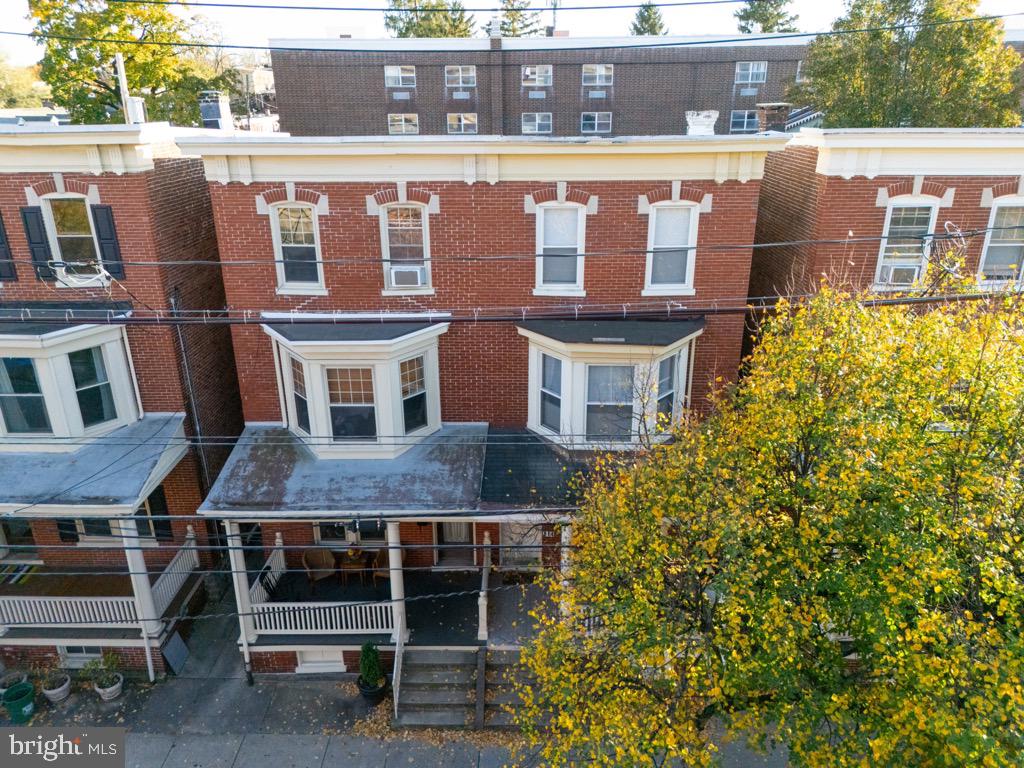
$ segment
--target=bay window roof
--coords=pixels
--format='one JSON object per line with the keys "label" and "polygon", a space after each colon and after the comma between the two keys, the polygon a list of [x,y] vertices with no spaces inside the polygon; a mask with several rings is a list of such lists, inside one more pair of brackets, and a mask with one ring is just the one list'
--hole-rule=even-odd
{"label": "bay window roof", "polygon": [[91,320],[107,320],[129,315],[132,305],[128,302],[102,302],[96,301],[70,302],[44,301],[22,302],[0,302],[0,336],[43,336],[79,326],[88,325]]}
{"label": "bay window roof", "polygon": [[703,317],[681,320],[606,320],[592,321],[570,320],[533,320],[516,323],[518,328],[567,344],[591,344],[662,347],[669,346],[702,330],[706,324]]}
{"label": "bay window roof", "polygon": [[289,342],[338,342],[393,341],[431,327],[431,322],[331,322],[317,323],[307,322],[297,323],[273,322],[267,324],[270,329]]}

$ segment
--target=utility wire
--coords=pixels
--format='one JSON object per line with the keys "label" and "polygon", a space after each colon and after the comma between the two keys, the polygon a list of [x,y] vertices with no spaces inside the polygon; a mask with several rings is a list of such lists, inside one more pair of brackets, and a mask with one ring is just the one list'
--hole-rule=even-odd
{"label": "utility wire", "polygon": [[[181,6],[186,9],[192,6],[222,8],[233,8],[263,10],[304,10],[325,11],[380,12],[392,14],[414,14],[451,13],[451,8],[446,6],[439,8],[432,7],[401,9],[386,7],[351,6],[347,7],[335,6],[231,3],[190,0],[108,0],[108,2],[138,5],[158,5]],[[672,7],[748,3],[755,0],[688,0],[680,2],[669,2],[653,3],[656,7],[665,8]],[[611,5],[594,5],[558,6],[557,11],[633,9],[643,7],[643,4],[613,4]],[[478,8],[470,7],[459,9],[471,13],[503,13],[506,9],[499,7],[488,7]],[[541,13],[551,8],[524,8],[523,12],[534,12]]]}

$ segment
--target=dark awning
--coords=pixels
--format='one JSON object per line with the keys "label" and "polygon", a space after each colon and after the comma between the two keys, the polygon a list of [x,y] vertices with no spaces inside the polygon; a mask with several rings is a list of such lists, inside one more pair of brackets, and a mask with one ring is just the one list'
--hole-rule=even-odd
{"label": "dark awning", "polygon": [[308,322],[294,323],[279,322],[266,324],[272,331],[289,341],[300,342],[336,341],[341,342],[364,341],[390,341],[430,327],[432,323],[422,322],[371,322],[363,323],[337,322],[312,323]]}
{"label": "dark awning", "polygon": [[[131,302],[102,302],[96,301],[76,302],[36,301],[34,302],[0,302],[0,335],[27,335],[40,336],[97,321],[107,321],[112,317],[123,316],[132,309]],[[68,321],[69,312],[74,318]],[[8,323],[3,320],[11,319]]]}
{"label": "dark awning", "polygon": [[572,320],[531,320],[517,323],[517,327],[568,344],[612,344],[663,347],[668,346],[703,329],[705,322],[704,316],[682,320],[606,320],[594,321]]}

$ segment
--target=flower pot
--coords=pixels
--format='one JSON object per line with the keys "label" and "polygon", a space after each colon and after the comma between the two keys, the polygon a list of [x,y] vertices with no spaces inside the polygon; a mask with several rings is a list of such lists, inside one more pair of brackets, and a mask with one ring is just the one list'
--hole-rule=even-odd
{"label": "flower pot", "polygon": [[47,700],[55,704],[64,701],[70,695],[71,687],[71,679],[70,675],[64,674],[54,680],[44,680],[42,687],[42,691]]}
{"label": "flower pot", "polygon": [[20,725],[27,723],[32,717],[35,711],[35,690],[33,684],[26,682],[19,682],[7,689],[1,697],[4,708],[7,710],[9,718],[13,724]]}
{"label": "flower pot", "polygon": [[0,699],[6,691],[18,684],[27,682],[27,674],[19,671],[11,671],[0,676]]}
{"label": "flower pot", "polygon": [[103,701],[112,701],[122,694],[124,676],[119,673],[115,673],[116,682],[112,685],[108,687],[102,687],[97,683],[93,684],[94,689]]}
{"label": "flower pot", "polygon": [[365,683],[362,677],[358,677],[356,683],[361,694],[367,701],[373,705],[379,704],[385,696],[388,688],[386,677],[380,685],[369,685]]}

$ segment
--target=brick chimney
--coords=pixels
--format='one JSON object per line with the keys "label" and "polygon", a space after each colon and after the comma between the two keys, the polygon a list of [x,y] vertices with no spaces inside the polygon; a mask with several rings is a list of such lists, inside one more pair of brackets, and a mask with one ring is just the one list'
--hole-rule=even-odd
{"label": "brick chimney", "polygon": [[762,103],[756,104],[758,121],[758,130],[762,132],[767,131],[777,131],[781,132],[785,131],[786,124],[788,116],[792,108],[792,104],[784,102],[772,102],[770,103]]}
{"label": "brick chimney", "polygon": [[490,42],[490,50],[501,50],[502,45],[501,24],[500,18],[496,16],[490,20],[488,27]]}
{"label": "brick chimney", "polygon": [[687,128],[686,133],[689,135],[714,135],[715,131],[715,124],[718,118],[719,112],[715,110],[706,110],[702,111],[687,111],[686,116]]}

